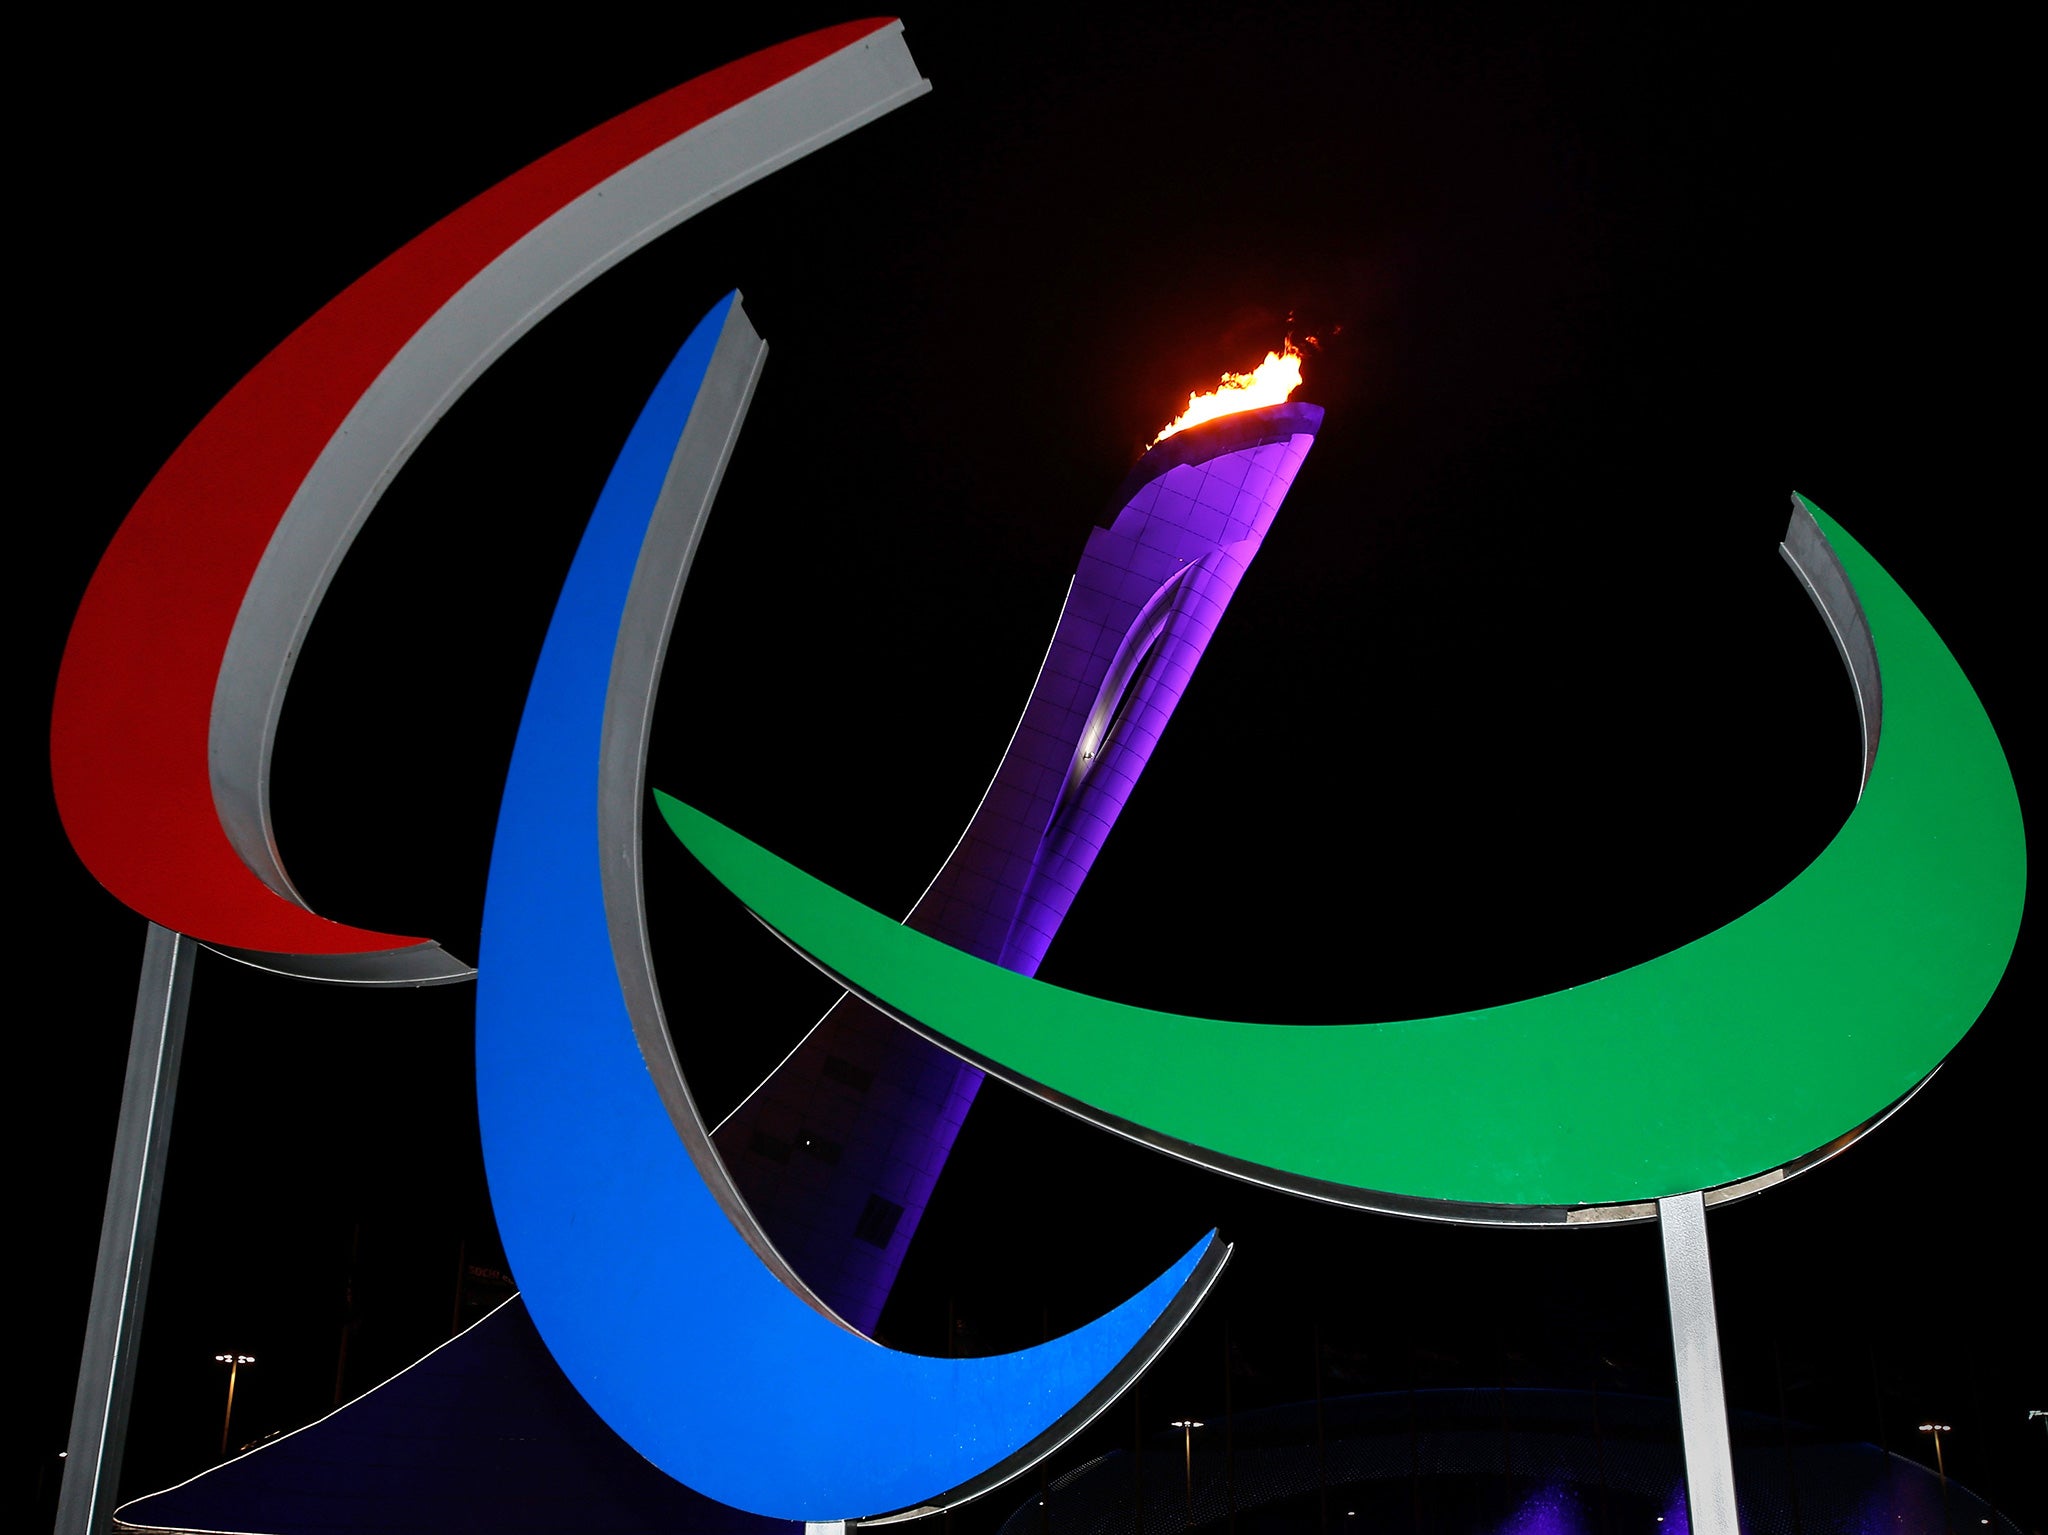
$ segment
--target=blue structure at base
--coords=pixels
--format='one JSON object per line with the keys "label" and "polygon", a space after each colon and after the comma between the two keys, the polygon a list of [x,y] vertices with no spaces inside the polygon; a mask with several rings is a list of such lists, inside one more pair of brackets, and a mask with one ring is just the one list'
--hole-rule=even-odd
{"label": "blue structure at base", "polygon": [[563,1377],[533,1327],[522,1301],[514,1298],[415,1365],[328,1416],[168,1490],[133,1501],[116,1513],[120,1526],[151,1531],[259,1531],[272,1535],[546,1535],[568,1530],[594,1535],[798,1535],[802,1525],[744,1514],[701,1496],[654,1468],[615,1435]]}

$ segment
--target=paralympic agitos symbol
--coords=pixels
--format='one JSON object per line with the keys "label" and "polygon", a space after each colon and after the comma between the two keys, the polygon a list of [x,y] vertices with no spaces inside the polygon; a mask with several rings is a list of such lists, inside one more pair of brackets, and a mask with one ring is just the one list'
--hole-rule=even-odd
{"label": "paralympic agitos symbol", "polygon": [[[1557,1220],[1795,1170],[1912,1093],[1979,1013],[2016,939],[2025,868],[2017,801],[1998,741],[1955,661],[1897,586],[1840,528],[1799,502],[1785,552],[1836,633],[1863,711],[1865,784],[1855,812],[1815,864],[1747,916],[1646,965],[1555,995],[1454,1017],[1303,1030],[1162,1015],[1062,991],[959,953],[866,910],[672,798],[659,801],[670,828],[740,900],[816,964],[913,1028],[1093,1122],[1217,1169],[1337,1202],[1463,1219]],[[773,1250],[731,1185],[676,1066],[646,947],[639,881],[645,733],[673,609],[766,351],[733,294],[699,324],[643,411],[578,549],[528,698],[494,849],[479,978],[479,1104],[492,1191],[508,1253],[540,1332],[578,1389],[640,1453],[703,1492],[760,1514],[822,1520],[914,1510],[972,1496],[1047,1453],[1140,1372],[1208,1290],[1225,1256],[1213,1233],[1133,1299],[1063,1340],[992,1360],[931,1360],[885,1350],[838,1323]],[[617,259],[708,203],[926,90],[892,22],[863,22],[811,35],[718,70],[594,130],[459,210],[355,284],[268,357],[179,448],[121,529],[81,607],[58,687],[52,763],[66,830],[93,873],[138,912],[251,963],[328,981],[417,985],[471,974],[427,941],[346,928],[310,913],[289,886],[268,827],[267,762],[292,658],[335,566],[389,477],[454,396],[543,313]],[[819,1414],[820,1397],[864,1410]]]}

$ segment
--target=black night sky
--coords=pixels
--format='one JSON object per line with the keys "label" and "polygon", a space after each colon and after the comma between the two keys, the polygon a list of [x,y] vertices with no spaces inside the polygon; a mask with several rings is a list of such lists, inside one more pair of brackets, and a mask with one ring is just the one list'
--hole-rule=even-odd
{"label": "black night sky", "polygon": [[[1854,702],[1824,628],[1774,550],[1795,488],[1849,526],[1926,611],[1981,692],[2031,809],[2037,772],[2020,445],[2039,432],[2011,375],[2022,281],[2016,93],[1995,76],[2013,42],[1938,18],[1907,32],[1734,10],[1189,5],[1172,11],[910,13],[907,40],[934,93],[701,215],[572,299],[483,377],[401,474],[333,585],[294,679],[274,779],[280,847],[316,909],[473,955],[498,789],[554,590],[626,428],[693,321],[736,285],[771,355],[677,625],[649,777],[880,909],[907,909],[971,813],[1025,697],[1087,529],[1142,446],[1193,388],[1313,332],[1302,397],[1328,408],[1322,436],[1042,973],[1060,984],[1184,1012],[1300,1023],[1445,1012],[1572,984],[1653,956],[1755,905],[1823,848],[1855,796]],[[337,16],[290,39],[158,16],[111,40],[76,20],[47,58],[45,137],[24,146],[29,486],[15,513],[28,646],[21,754],[30,760],[12,1240],[27,1368],[8,1482],[48,1516],[76,1367],[143,930],[69,855],[38,764],[68,618],[112,528],[179,438],[293,325],[415,231],[564,139],[705,68],[849,13],[773,4],[659,19],[571,10],[534,31]],[[1489,1233],[1316,1208],[1169,1163],[989,1086],[941,1184],[882,1330],[916,1349],[998,1350],[1074,1325],[1122,1298],[1213,1225],[1239,1244],[1222,1288],[1140,1389],[1141,1425],[1218,1410],[1227,1323],[1239,1404],[1288,1402],[1327,1392],[1509,1383],[1668,1393],[1671,1369],[1655,1230]],[[124,1487],[139,1495],[210,1465],[220,1438],[219,1350],[248,1351],[235,1440],[297,1426],[402,1367],[506,1293],[475,1140],[468,987],[368,995],[284,982],[205,954],[198,970]],[[2030,932],[1984,1019],[1906,1111],[1830,1165],[1712,1218],[1730,1400],[1926,1458],[1925,1418],[1952,1422],[1948,1470],[2032,1529],[2048,1520],[2038,1262],[2039,964]],[[679,1048],[716,1116],[781,1056],[832,993],[666,844],[650,849],[650,894]],[[1131,1435],[1128,1400],[1060,1465]],[[1003,1492],[958,1519],[990,1530],[1017,1500]]]}

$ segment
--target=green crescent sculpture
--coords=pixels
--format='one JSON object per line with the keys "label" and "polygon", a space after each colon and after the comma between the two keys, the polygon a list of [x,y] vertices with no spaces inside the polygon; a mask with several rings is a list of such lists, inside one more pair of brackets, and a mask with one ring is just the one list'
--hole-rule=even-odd
{"label": "green crescent sculpture", "polygon": [[1576,987],[1482,1010],[1396,1021],[1301,1027],[1225,1021],[1131,1007],[1020,976],[917,933],[839,893],[691,807],[657,792],[661,813],[690,852],[758,918],[829,975],[965,1058],[1090,1121],[1201,1165],[1331,1202],[1460,1220],[1551,1221],[1653,1214],[1619,1207],[1796,1171],[1902,1102],[1935,1070],[1992,997],[2015,943],[2025,889],[2024,832],[2012,778],[1995,731],[1963,672],[1928,622],[1881,566],[1825,515],[1798,496],[1783,552],[1829,622],[1856,688],[1864,733],[1864,782],[1857,806],[1826,850],[1784,888],[1736,920],[1654,960]]}

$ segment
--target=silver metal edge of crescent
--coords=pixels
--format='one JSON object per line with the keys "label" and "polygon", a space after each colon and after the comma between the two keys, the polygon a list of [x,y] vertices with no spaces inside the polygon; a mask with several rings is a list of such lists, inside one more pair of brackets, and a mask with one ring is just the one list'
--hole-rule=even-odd
{"label": "silver metal edge of crescent", "polygon": [[212,943],[201,945],[213,952],[250,967],[270,973],[331,984],[366,987],[415,987],[463,982],[475,978],[476,967],[457,958],[433,941],[398,948],[330,954],[282,954]]}
{"label": "silver metal edge of crescent", "polygon": [[[328,585],[378,499],[434,424],[499,356],[541,319],[610,267],[709,205],[931,90],[902,40],[900,23],[891,23],[718,115],[622,169],[548,218],[474,277],[409,340],[352,410],[295,493],[251,580],[224,654],[209,722],[209,770],[216,808],[228,840],[252,871],[280,895],[304,906],[283,867],[271,821],[269,778],[277,727],[294,665]],[[223,955],[279,973],[346,984],[420,985],[468,979],[475,969],[429,945],[348,957],[265,954],[218,947]]]}
{"label": "silver metal edge of crescent", "polygon": [[779,1281],[821,1315],[852,1332],[786,1261],[753,1214],[717,1153],[676,1056],[655,977],[644,900],[641,803],[649,734],[670,632],[691,565],[768,352],[735,295],[650,516],[620,621],[604,703],[598,782],[599,857],[606,918],[617,975],[639,1049],[668,1115],[698,1173],[734,1227]]}

